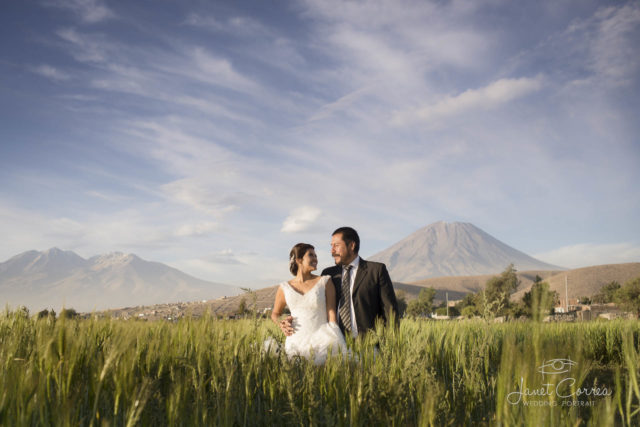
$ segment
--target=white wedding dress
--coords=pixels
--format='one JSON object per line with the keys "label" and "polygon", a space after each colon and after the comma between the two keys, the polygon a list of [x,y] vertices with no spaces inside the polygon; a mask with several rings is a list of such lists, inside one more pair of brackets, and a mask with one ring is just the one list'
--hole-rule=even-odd
{"label": "white wedding dress", "polygon": [[317,364],[321,364],[325,362],[329,353],[335,355],[339,353],[346,354],[347,350],[345,340],[337,324],[328,322],[327,317],[325,287],[331,276],[322,276],[314,286],[304,294],[298,293],[287,281],[280,284],[293,319],[294,334],[286,338],[285,345],[285,351],[288,357],[301,356],[311,359]]}

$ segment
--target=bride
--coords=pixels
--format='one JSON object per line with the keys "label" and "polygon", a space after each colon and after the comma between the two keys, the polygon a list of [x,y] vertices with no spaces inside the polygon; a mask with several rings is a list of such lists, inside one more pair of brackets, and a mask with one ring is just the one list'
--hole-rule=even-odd
{"label": "bride", "polygon": [[[288,357],[301,356],[311,359],[317,364],[324,363],[329,353],[335,354],[339,352],[346,353],[346,343],[337,323],[336,306],[336,293],[330,276],[318,276],[311,273],[317,269],[317,258],[314,246],[304,243],[298,243],[291,249],[289,267],[294,279],[280,283],[277,291],[271,317],[287,337],[285,341],[285,351]],[[292,313],[286,320],[279,320],[286,305]]]}

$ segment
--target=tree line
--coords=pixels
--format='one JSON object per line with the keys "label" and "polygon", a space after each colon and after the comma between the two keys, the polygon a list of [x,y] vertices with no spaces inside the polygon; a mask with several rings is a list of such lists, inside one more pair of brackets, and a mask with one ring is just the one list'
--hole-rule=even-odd
{"label": "tree line", "polygon": [[[521,282],[517,275],[517,271],[511,263],[500,275],[492,277],[487,281],[484,289],[478,292],[465,295],[463,299],[454,306],[447,308],[445,302],[434,308],[435,289],[431,288],[422,289],[417,298],[408,302],[401,301],[400,306],[404,310],[405,316],[414,318],[430,316],[433,312],[440,315],[447,314],[451,316],[480,317],[489,320],[493,318],[503,316],[513,318],[526,317],[541,321],[544,316],[552,313],[555,306],[559,305],[559,296],[557,292],[550,289],[550,285],[537,274],[530,290],[526,292],[521,300],[517,301],[511,300],[511,296],[518,288]],[[629,281],[623,287],[617,282],[612,282],[604,286],[599,292],[591,298],[585,297],[579,301],[585,304],[614,302],[626,311],[632,312],[640,316],[640,277]],[[404,296],[401,292],[399,299],[404,300]]]}

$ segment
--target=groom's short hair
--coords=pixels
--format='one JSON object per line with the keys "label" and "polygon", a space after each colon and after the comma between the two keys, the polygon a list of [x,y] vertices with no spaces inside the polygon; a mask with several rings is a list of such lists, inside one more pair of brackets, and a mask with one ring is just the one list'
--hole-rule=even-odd
{"label": "groom's short hair", "polygon": [[351,242],[355,243],[354,251],[357,255],[359,252],[360,244],[360,240],[358,234],[354,228],[348,227],[340,227],[333,232],[332,235],[333,236],[337,234],[342,234],[342,239],[348,247]]}

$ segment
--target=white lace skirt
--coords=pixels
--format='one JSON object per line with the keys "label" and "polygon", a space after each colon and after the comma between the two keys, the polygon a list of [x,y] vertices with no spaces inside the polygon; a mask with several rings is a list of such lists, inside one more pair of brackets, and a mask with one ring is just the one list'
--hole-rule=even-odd
{"label": "white lace skirt", "polygon": [[313,360],[315,364],[323,364],[329,355],[346,354],[347,349],[344,337],[337,324],[332,322],[323,324],[311,333],[306,333],[302,330],[286,338],[285,345],[285,351],[288,357],[300,356]]}

